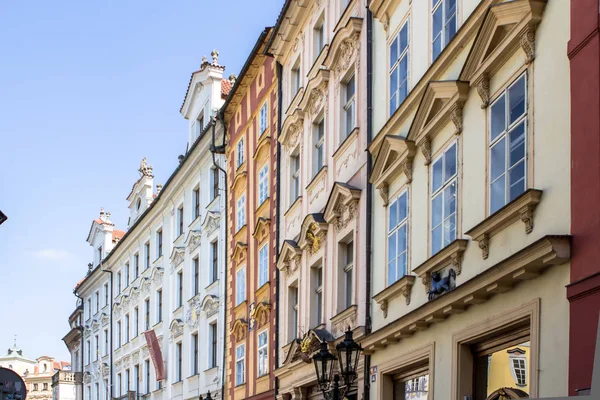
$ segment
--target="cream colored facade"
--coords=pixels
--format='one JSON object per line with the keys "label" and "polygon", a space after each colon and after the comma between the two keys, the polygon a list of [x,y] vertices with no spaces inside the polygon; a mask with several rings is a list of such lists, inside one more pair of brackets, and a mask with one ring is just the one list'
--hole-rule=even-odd
{"label": "cream colored facade", "polygon": [[[568,304],[563,291],[569,280],[570,234],[569,65],[565,50],[569,36],[569,2],[536,0],[388,1],[372,0],[368,6],[376,19],[373,25],[374,139],[369,149],[375,159],[371,181],[374,186],[373,213],[373,331],[361,344],[370,356],[371,378],[370,393],[372,399],[388,399],[406,393],[430,399],[497,398],[504,387],[522,390],[532,397],[566,396],[568,371]],[[488,361],[525,342],[530,346],[525,368],[526,385],[510,379],[496,379]],[[407,55],[407,97],[390,106],[393,68]],[[442,51],[433,57],[438,6],[448,18],[443,18]],[[414,380],[427,375],[427,391],[414,384]],[[451,34],[454,16],[457,34]],[[399,41],[398,52],[389,48]]]}
{"label": "cream colored facade", "polygon": [[367,212],[366,189],[368,182],[367,172],[366,89],[366,4],[364,0],[340,1],[308,1],[286,2],[268,50],[282,66],[282,112],[280,176],[280,253],[277,266],[280,271],[279,292],[279,365],[274,374],[279,378],[279,396],[288,399],[319,395],[313,366],[309,356],[325,340],[332,347],[349,327],[357,338],[364,336],[366,312],[366,230]]}

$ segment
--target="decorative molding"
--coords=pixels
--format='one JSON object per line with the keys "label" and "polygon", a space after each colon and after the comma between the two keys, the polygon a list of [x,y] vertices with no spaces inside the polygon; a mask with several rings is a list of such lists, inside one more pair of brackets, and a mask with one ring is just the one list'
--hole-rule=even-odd
{"label": "decorative molding", "polygon": [[319,213],[307,215],[303,221],[298,245],[303,250],[307,250],[311,255],[317,253],[322,247],[326,237],[328,226],[327,222],[324,220],[323,215]]}
{"label": "decorative molding", "polygon": [[422,281],[427,293],[430,291],[431,274],[437,272],[446,267],[450,266],[454,268],[457,275],[460,275],[462,267],[462,256],[467,246],[468,241],[463,239],[456,239],[420,265],[412,270]]}
{"label": "decorative molding", "polygon": [[277,268],[288,276],[292,275],[296,271],[299,269],[302,255],[302,250],[297,244],[297,243],[291,240],[284,240],[281,250],[279,259],[277,264]]}
{"label": "decorative molding", "polygon": [[220,221],[221,217],[219,213],[213,211],[209,211],[206,215],[202,224],[202,229],[208,237],[209,236],[218,229],[220,225]]}
{"label": "decorative molding", "polygon": [[261,327],[268,323],[270,314],[271,306],[268,302],[260,302],[252,307],[250,313],[249,312],[250,323],[253,327],[255,323],[259,329]]}
{"label": "decorative molding", "polygon": [[372,298],[377,302],[383,312],[384,318],[387,318],[389,303],[401,294],[405,297],[406,305],[410,305],[412,289],[415,281],[415,276],[411,275],[405,275]]}
{"label": "decorative molding", "polygon": [[416,145],[414,141],[398,136],[386,136],[383,141],[376,156],[370,180],[380,192],[381,197],[384,201],[384,206],[387,206],[389,199],[389,185],[394,182],[403,174],[407,183],[412,183],[413,162],[416,151]]}
{"label": "decorative molding", "polygon": [[236,242],[233,253],[232,254],[233,259],[238,265],[244,262],[246,258],[247,248],[247,244],[245,243],[240,242]]}
{"label": "decorative molding", "polygon": [[344,74],[356,58],[359,58],[360,40],[360,35],[363,22],[363,18],[350,17],[346,25],[337,31],[331,41],[329,51],[323,63],[326,68],[335,72],[336,85],[338,85]]}
{"label": "decorative molding", "polygon": [[331,318],[332,332],[333,336],[337,338],[343,336],[345,332],[349,329],[353,330],[357,325],[357,305],[352,305],[343,311],[339,313],[335,316]]}
{"label": "decorative molding", "polygon": [[270,229],[270,219],[261,217],[259,217],[256,223],[254,231],[252,236],[256,239],[259,244],[269,237]]}
{"label": "decorative molding", "polygon": [[183,328],[184,324],[182,320],[178,319],[174,319],[169,326],[170,336],[169,335],[170,342],[172,342],[183,334]]}
{"label": "decorative molding", "polygon": [[188,253],[192,253],[195,249],[199,247],[201,243],[202,231],[200,230],[190,230],[187,237],[185,242],[188,249]]}
{"label": "decorative molding", "polygon": [[237,319],[236,319],[231,329],[231,333],[234,337],[236,342],[243,340],[246,336],[248,328],[248,323],[245,319],[241,318]]}
{"label": "decorative molding", "polygon": [[309,81],[304,92],[304,94],[299,104],[300,110],[304,111],[306,115],[308,115],[311,120],[315,119],[322,109],[327,108],[328,98],[328,92],[329,70],[325,69],[319,69],[314,78]]}
{"label": "decorative molding", "polygon": [[152,281],[156,284],[158,285],[162,284],[163,280],[164,272],[164,268],[160,267],[155,267],[152,272],[151,277]]}
{"label": "decorative molding", "polygon": [[304,114],[302,110],[296,108],[291,114],[286,117],[284,122],[282,126],[281,133],[278,138],[278,140],[288,151],[292,151],[301,140],[302,134],[304,130]]}
{"label": "decorative molding", "polygon": [[321,169],[308,185],[307,184],[306,190],[309,201],[309,205],[312,205],[320,196],[320,194],[325,192],[327,184],[327,166],[321,167]]}
{"label": "decorative molding", "polygon": [[185,248],[184,247],[176,246],[178,247],[173,247],[173,249],[170,258],[172,265],[171,271],[175,271],[173,270],[184,261]]}
{"label": "decorative molding", "polygon": [[201,310],[205,313],[207,317],[210,317],[217,313],[219,308],[219,300],[216,296],[210,295],[206,295],[202,301],[201,305]]}
{"label": "decorative molding", "polygon": [[528,189],[523,193],[512,201],[488,217],[483,221],[464,233],[479,243],[483,259],[487,259],[489,255],[489,250],[490,240],[493,236],[502,231],[520,219],[525,224],[525,233],[528,234],[532,232],[534,225],[534,212],[542,197],[543,191],[536,189]]}
{"label": "decorative molding", "polygon": [[325,208],[323,216],[327,223],[335,225],[336,229],[339,231],[345,228],[349,222],[354,220],[358,215],[358,204],[361,194],[361,190],[357,188],[344,183],[335,182],[331,193]]}

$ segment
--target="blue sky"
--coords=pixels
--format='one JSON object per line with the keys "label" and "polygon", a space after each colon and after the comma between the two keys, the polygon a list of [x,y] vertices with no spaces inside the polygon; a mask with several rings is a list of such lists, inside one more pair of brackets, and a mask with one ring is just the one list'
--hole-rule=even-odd
{"label": "blue sky", "polygon": [[18,335],[18,344],[31,359],[45,354],[69,361],[69,354],[61,339],[68,331],[67,317],[75,307],[74,285],[85,273],[93,252],[85,241],[93,218],[98,217],[100,206],[110,211],[117,227],[123,229],[127,220],[127,203],[125,199],[138,176],[137,169],[143,155],[154,168],[155,183],[164,183],[177,164],[177,156],[186,150],[187,126],[179,111],[192,72],[198,69],[203,55],[209,57],[213,47],[220,51],[219,63],[226,66],[225,76],[238,73],[263,28],[274,24],[284,0],[223,0],[217,1],[165,0],[0,0],[0,208],[9,218],[0,228],[0,355],[13,343],[13,335]]}

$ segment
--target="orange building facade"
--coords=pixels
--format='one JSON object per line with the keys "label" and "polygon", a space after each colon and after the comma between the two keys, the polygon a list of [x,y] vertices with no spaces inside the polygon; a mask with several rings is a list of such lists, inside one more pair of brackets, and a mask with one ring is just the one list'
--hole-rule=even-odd
{"label": "orange building facade", "polygon": [[264,48],[270,33],[268,29],[263,31],[238,77],[232,77],[235,82],[231,92],[223,108],[223,117],[227,130],[226,142],[228,203],[227,298],[227,325],[229,334],[226,338],[226,382],[225,395],[232,399],[261,399],[274,397],[274,382],[276,327],[275,311],[276,283],[276,208],[277,98],[278,91],[276,65],[272,58],[264,55]]}

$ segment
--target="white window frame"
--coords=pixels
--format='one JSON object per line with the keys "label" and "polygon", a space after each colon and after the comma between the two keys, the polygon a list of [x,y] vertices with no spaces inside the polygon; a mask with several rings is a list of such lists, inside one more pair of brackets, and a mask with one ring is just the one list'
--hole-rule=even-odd
{"label": "white window frame", "polygon": [[246,266],[243,266],[236,271],[236,306],[247,300],[246,297]]}
{"label": "white window frame", "polygon": [[[388,77],[389,87],[389,96],[388,109],[390,117],[397,110],[407,97],[410,90],[409,84],[410,70],[410,19],[408,17],[388,47],[390,64]],[[400,77],[400,67],[404,60],[406,60],[406,77],[404,78]],[[401,47],[401,41],[403,32],[406,32],[406,46],[403,50]],[[397,59],[392,61],[392,48],[396,46]],[[393,87],[392,80],[393,73],[396,73],[396,87]],[[406,84],[406,94],[402,94],[401,89],[404,83]]]}
{"label": "white window frame", "polygon": [[302,86],[301,71],[301,58],[300,54],[297,58],[290,71],[290,87],[291,99],[293,99],[299,91]]}
{"label": "white window frame", "polygon": [[313,124],[313,141],[314,145],[313,152],[313,177],[317,175],[324,166],[325,164],[325,120],[324,118],[316,124]]}
{"label": "white window frame", "polygon": [[[455,36],[458,29],[458,12],[459,0],[436,0],[435,4],[432,5],[431,10],[431,58],[433,63],[443,51],[451,39]],[[434,21],[433,23],[434,16],[440,7],[442,7],[441,14],[442,12],[442,28],[439,34],[435,36],[434,29]],[[449,38],[446,30],[449,24],[448,20],[452,18],[454,16],[454,32]],[[446,14],[446,8],[449,2],[454,1],[455,5],[454,13],[448,17]],[[441,45],[439,54],[434,54],[434,43],[439,36],[441,40]]]}
{"label": "white window frame", "polygon": [[237,169],[243,164],[245,160],[244,147],[244,137],[243,137],[237,142],[236,149],[236,169]]}
{"label": "white window frame", "polygon": [[268,267],[269,263],[268,261],[269,257],[268,246],[268,242],[259,248],[258,257],[258,287],[261,287],[268,282],[269,278],[269,269]]}
{"label": "white window frame", "polygon": [[[513,356],[509,356],[510,370],[515,383],[519,387],[523,387],[527,385],[527,359],[525,355],[521,356]],[[519,365],[519,370],[522,370],[523,374],[523,383],[519,382],[517,374],[517,369],[514,362],[522,362],[523,366],[522,369]]]}
{"label": "white window frame", "polygon": [[314,293],[315,299],[314,308],[313,312],[315,313],[313,322],[315,327],[320,325],[323,321],[323,282],[323,266],[322,262],[317,266],[312,267],[314,276],[313,280],[314,286]]}
{"label": "white window frame", "polygon": [[[344,286],[343,299],[344,305],[343,309],[346,309],[351,306],[353,302],[354,288],[354,277],[355,251],[355,247],[354,238],[352,237],[348,242],[344,243],[343,249],[344,253],[344,262],[342,267]],[[352,259],[350,262],[348,256],[350,254],[352,255]],[[352,243],[352,248],[350,252],[348,248]]]}
{"label": "white window frame", "polygon": [[242,194],[238,199],[236,204],[236,223],[237,231],[241,230],[240,229],[246,225],[245,204],[246,206],[245,195],[246,194]]}
{"label": "white window frame", "polygon": [[[268,328],[257,335],[257,342],[258,346],[257,353],[257,371],[258,377],[264,376],[269,372],[268,350],[269,341],[268,340]],[[261,338],[264,338],[264,341],[261,345]]]}
{"label": "white window frame", "polygon": [[236,387],[240,385],[245,384],[245,344],[241,344],[236,347],[236,365],[235,363],[236,373],[235,381]]}
{"label": "white window frame", "polygon": [[268,127],[268,100],[263,103],[263,104],[260,109],[259,114],[259,136],[263,134],[266,131]]}
{"label": "white window frame", "polygon": [[[430,181],[431,185],[430,202],[431,211],[429,231],[430,237],[430,254],[434,255],[458,237],[458,198],[459,190],[458,185],[459,163],[459,150],[457,141],[453,141],[447,145],[439,156],[430,163]],[[455,185],[455,205],[454,212],[447,217],[443,217],[446,213],[445,208],[445,203],[442,197],[442,213],[441,222],[437,225],[433,227],[433,217],[434,213],[433,209],[434,201],[439,196],[443,196],[444,190],[452,185]],[[443,160],[445,156],[454,145],[455,147],[456,156],[455,163],[455,173],[446,180],[444,177],[445,173],[445,163]],[[433,183],[434,165],[442,158],[442,184],[437,190],[433,191]],[[454,234],[454,238],[444,245],[445,240],[444,223],[452,217],[454,214],[455,221]],[[440,226],[442,227],[442,233],[441,238],[442,242],[440,248],[434,251],[434,244],[433,231]]]}
{"label": "white window frame", "polygon": [[[356,75],[353,71],[349,78],[343,83],[342,87],[344,103],[342,110],[343,115],[343,119],[342,123],[344,131],[343,133],[342,140],[348,137],[356,127],[356,90],[357,88]],[[352,93],[349,95],[348,91],[352,86]],[[349,84],[352,82],[352,85]]]}
{"label": "white window frame", "polygon": [[291,176],[290,185],[290,205],[293,204],[300,195],[300,173],[301,169],[300,164],[300,156],[297,151],[290,156],[290,172]]}
{"label": "white window frame", "polygon": [[259,183],[259,197],[258,202],[259,206],[263,204],[269,197],[269,167],[267,162],[259,171],[259,175],[258,179]]}
{"label": "white window frame", "polygon": [[[408,248],[409,226],[409,212],[410,208],[409,201],[409,193],[407,189],[405,189],[388,204],[387,245],[387,263],[386,261],[387,269],[387,286],[390,286],[399,280],[408,273]],[[399,232],[403,229],[405,229],[405,236],[404,251],[399,253],[400,236]],[[400,220],[400,209],[401,199],[405,196],[406,198],[406,204],[405,217]],[[391,214],[395,204],[398,217],[397,223],[393,226],[391,226]],[[390,243],[390,238],[395,237],[396,254],[391,254]],[[401,257],[404,257],[404,270],[401,276],[398,266]],[[390,267],[391,262],[395,263],[394,272],[395,279],[391,280]]]}
{"label": "white window frame", "polygon": [[[524,163],[523,176],[519,181],[524,180],[523,186],[524,190],[521,194],[527,190],[528,186],[528,162],[529,158],[528,145],[528,114],[529,110],[528,103],[528,77],[527,72],[523,72],[506,87],[488,107],[489,134],[488,139],[489,143],[488,154],[488,195],[489,200],[488,209],[490,214],[494,213],[504,206],[510,203],[510,191],[511,183],[509,179],[510,171],[520,164]],[[510,123],[510,89],[516,86],[522,79],[524,80],[524,113],[517,118],[513,123]],[[523,124],[523,136],[524,156],[516,162],[513,166],[509,166],[510,162],[510,149],[509,136],[520,124]],[[505,129],[494,138],[492,138],[492,111],[494,106],[504,98],[505,108]],[[492,181],[492,150],[504,139],[504,172]],[[504,204],[496,209],[492,208],[492,202],[493,198],[492,185],[504,176]]]}
{"label": "white window frame", "polygon": [[323,12],[315,24],[313,28],[313,61],[316,61],[323,49],[325,44],[325,16]]}

